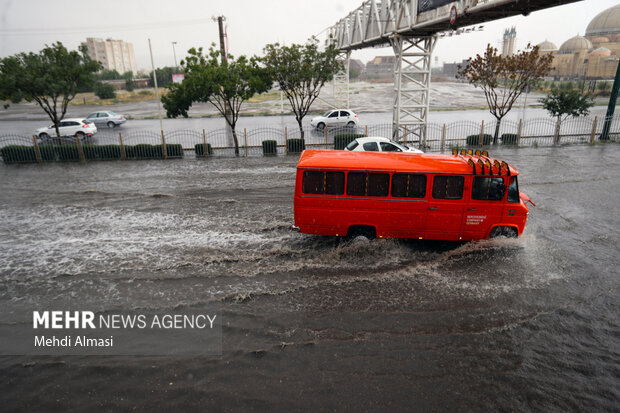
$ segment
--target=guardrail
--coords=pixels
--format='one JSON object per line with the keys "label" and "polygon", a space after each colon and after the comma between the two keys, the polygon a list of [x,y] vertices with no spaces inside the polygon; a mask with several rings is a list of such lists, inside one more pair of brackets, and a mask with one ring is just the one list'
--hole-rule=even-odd
{"label": "guardrail", "polygon": [[[230,129],[208,130],[183,129],[166,131],[155,131],[147,130],[120,132],[103,130],[87,140],[74,137],[52,138],[44,141],[34,136],[23,136],[14,134],[0,135],[0,155],[4,163],[82,162],[108,160],[168,159],[191,157],[196,158],[208,158],[214,156],[234,156],[233,138]],[[403,128],[393,134],[392,124],[360,125],[352,127],[328,127],[323,130],[305,130],[303,136],[298,128],[284,128],[264,127],[237,131],[240,156],[280,155],[300,153],[305,148],[340,149],[357,136],[375,136],[390,137],[407,145],[416,147],[428,152],[451,152],[453,148],[483,147],[491,145],[496,122],[457,121],[448,124],[428,123],[425,139],[421,139]],[[548,118],[540,118],[514,121],[504,120],[501,124],[498,143],[517,147],[548,146],[571,144],[591,144],[600,140],[605,118],[593,117],[568,118],[561,122]],[[620,141],[620,115],[611,119],[609,141]]]}

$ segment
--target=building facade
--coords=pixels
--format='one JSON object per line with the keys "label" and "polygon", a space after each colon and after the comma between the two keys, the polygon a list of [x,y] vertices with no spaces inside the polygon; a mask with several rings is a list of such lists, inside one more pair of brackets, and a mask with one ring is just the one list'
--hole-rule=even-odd
{"label": "building facade", "polygon": [[620,56],[620,5],[616,5],[598,14],[588,25],[584,36],[577,35],[567,40],[558,48],[552,42],[546,41],[538,44],[540,52],[554,55],[553,68],[550,74],[556,78],[563,79],[572,79],[576,78],[589,79],[614,79]]}
{"label": "building facade", "polygon": [[137,69],[135,60],[133,44],[125,42],[121,40],[107,39],[102,39],[89,37],[81,44],[87,47],[89,56],[93,59],[98,61],[103,64],[104,69],[111,70],[115,70],[121,74],[130,71],[137,75]]}

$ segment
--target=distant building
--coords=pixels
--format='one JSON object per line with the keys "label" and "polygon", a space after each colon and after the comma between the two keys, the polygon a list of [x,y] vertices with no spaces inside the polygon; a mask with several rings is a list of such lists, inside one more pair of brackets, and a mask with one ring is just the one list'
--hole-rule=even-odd
{"label": "distant building", "polygon": [[539,51],[544,54],[552,54],[553,58],[551,76],[562,79],[578,78],[595,79],[614,79],[620,56],[620,5],[616,5],[598,14],[588,25],[584,36],[577,35],[567,40],[558,48],[552,42],[546,41],[538,44]]}
{"label": "distant building", "polygon": [[108,39],[104,40],[102,39],[89,37],[81,44],[87,47],[89,56],[93,59],[102,63],[104,69],[111,70],[115,70],[121,74],[130,71],[137,75],[136,61],[135,60],[133,44],[118,40]]}
{"label": "distant building", "polygon": [[455,78],[458,70],[458,66],[461,65],[462,67],[466,67],[468,65],[467,60],[464,60],[460,63],[455,62],[453,63],[444,63],[443,66],[443,76]]}
{"label": "distant building", "polygon": [[377,56],[370,61],[366,65],[366,75],[385,75],[387,74],[392,75],[394,71],[395,56]]}
{"label": "distant building", "polygon": [[516,30],[514,26],[510,30],[506,29],[504,33],[503,38],[502,57],[512,56],[514,54],[516,35]]}

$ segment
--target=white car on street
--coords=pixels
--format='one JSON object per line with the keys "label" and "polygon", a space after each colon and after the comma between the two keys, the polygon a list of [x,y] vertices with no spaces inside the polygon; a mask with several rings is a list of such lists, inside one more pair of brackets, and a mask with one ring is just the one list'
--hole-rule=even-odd
{"label": "white car on street", "polygon": [[[59,122],[59,132],[62,137],[79,137],[81,140],[92,137],[97,131],[95,124],[87,120],[80,118],[71,118],[65,119]],[[53,124],[49,126],[37,129],[35,133],[39,139],[44,140],[57,137],[56,130]]]}
{"label": "white car on street", "polygon": [[414,148],[410,148],[402,144],[383,137],[360,137],[362,138],[357,138],[352,141],[346,146],[345,150],[352,151],[362,151],[385,152],[401,152],[410,154],[419,153],[423,153],[422,151]]}
{"label": "white car on street", "polygon": [[322,130],[326,127],[345,126],[351,127],[358,125],[358,116],[352,111],[348,109],[335,109],[326,112],[323,115],[312,118],[310,123],[312,127]]}

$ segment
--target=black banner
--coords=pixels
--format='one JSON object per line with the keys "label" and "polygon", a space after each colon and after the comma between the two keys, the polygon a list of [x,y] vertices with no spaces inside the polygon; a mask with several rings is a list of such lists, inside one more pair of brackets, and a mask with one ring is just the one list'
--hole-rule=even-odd
{"label": "black banner", "polygon": [[418,5],[418,13],[420,13],[435,9],[453,2],[455,2],[455,0],[419,0]]}

